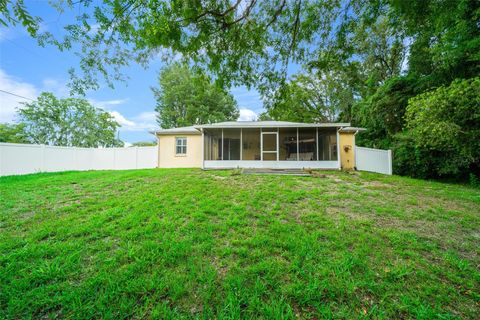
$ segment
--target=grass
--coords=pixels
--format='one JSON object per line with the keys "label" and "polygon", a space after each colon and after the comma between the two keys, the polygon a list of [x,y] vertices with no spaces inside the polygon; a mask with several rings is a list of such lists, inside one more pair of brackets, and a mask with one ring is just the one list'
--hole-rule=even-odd
{"label": "grass", "polygon": [[229,319],[252,318],[274,319],[305,318],[421,318],[477,318],[480,310],[480,190],[463,186],[363,173],[324,172],[313,177],[258,175],[233,175],[228,171],[205,171],[190,169],[155,170],[75,172],[0,178],[0,318],[210,318]]}

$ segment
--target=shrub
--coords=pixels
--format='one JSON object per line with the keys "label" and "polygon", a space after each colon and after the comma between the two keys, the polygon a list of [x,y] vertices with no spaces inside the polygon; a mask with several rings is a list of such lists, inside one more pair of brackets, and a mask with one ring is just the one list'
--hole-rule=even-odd
{"label": "shrub", "polygon": [[480,188],[480,177],[472,173],[470,173],[469,178],[470,185],[477,188]]}
{"label": "shrub", "polygon": [[402,150],[412,152],[412,160],[417,164],[409,170],[417,170],[419,165],[423,169],[422,174],[428,176],[447,177],[468,177],[469,172],[478,170],[480,158],[480,77],[467,80],[457,80],[447,87],[440,87],[435,90],[419,95],[409,100],[406,113],[406,121],[408,136],[408,150],[405,146]]}

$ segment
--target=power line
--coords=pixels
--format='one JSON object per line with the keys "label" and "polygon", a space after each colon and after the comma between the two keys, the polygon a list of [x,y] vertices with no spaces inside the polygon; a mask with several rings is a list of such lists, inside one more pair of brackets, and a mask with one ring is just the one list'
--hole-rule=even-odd
{"label": "power line", "polygon": [[46,59],[43,56],[32,50],[26,47],[15,42],[14,41],[7,38],[4,38],[4,40],[6,40],[12,44],[34,55],[42,59]]}
{"label": "power line", "polygon": [[14,93],[10,92],[0,89],[0,92],[6,93],[11,95],[14,96],[25,99],[32,101],[36,101],[30,98],[25,97]]}

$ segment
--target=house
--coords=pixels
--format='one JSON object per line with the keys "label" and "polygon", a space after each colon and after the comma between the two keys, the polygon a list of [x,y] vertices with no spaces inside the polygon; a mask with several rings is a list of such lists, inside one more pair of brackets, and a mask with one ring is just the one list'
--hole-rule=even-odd
{"label": "house", "polygon": [[349,170],[355,168],[355,134],[366,129],[351,127],[349,123],[302,123],[278,121],[239,121],[235,122],[224,122],[159,130],[155,132],[158,140],[158,166],[162,168],[183,167],[218,168],[304,168],[327,169],[341,169]]}

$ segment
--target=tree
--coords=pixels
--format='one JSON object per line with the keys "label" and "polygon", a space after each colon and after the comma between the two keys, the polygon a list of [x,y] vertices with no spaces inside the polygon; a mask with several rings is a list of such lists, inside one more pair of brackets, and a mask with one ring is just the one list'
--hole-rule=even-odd
{"label": "tree", "polygon": [[443,1],[433,0],[349,0],[345,1],[333,0],[318,1],[286,0],[183,1],[175,0],[62,1],[56,2],[53,6],[60,12],[67,10],[80,12],[73,23],[64,26],[63,39],[48,32],[38,33],[41,18],[30,16],[22,0],[0,2],[0,21],[6,25],[20,21],[42,45],[53,44],[62,50],[79,49],[81,75],[71,69],[73,89],[81,93],[90,88],[98,88],[98,77],[103,76],[109,84],[124,79],[121,69],[134,61],[144,66],[159,56],[165,59],[175,55],[212,73],[222,86],[241,83],[267,90],[284,80],[289,62],[308,63],[315,57],[333,47],[341,60],[346,62],[366,54],[374,59],[372,72],[366,75],[373,82],[397,75],[399,58],[404,54],[404,40],[414,41],[410,53],[411,69],[417,72],[434,72],[433,81],[443,78],[437,85],[449,83],[457,77],[464,78],[475,76],[480,70],[480,49],[478,21],[480,14],[480,3],[476,0]]}
{"label": "tree", "polygon": [[250,86],[262,87],[285,77],[290,62],[303,62],[316,48],[331,37],[333,23],[348,10],[349,4],[336,0],[316,1],[288,0],[248,0],[222,1],[214,0],[198,1],[160,0],[152,1],[142,0],[134,1],[128,0],[108,1],[62,1],[54,5],[60,11],[68,10],[81,12],[72,23],[64,26],[63,39],[48,32],[38,35],[40,45],[55,44],[61,51],[79,47],[77,54],[81,57],[80,70],[71,70],[72,88],[79,93],[84,93],[86,89],[98,88],[100,75],[111,85],[114,81],[124,79],[121,69],[133,62],[146,66],[159,55],[166,60],[172,55],[179,56],[186,62],[195,64],[210,72],[222,86],[241,83]]}
{"label": "tree", "polygon": [[212,123],[222,121],[233,121],[238,119],[239,113],[236,101],[230,93],[212,83],[211,79],[206,75],[200,71],[191,69],[185,65],[175,63],[161,70],[158,78],[159,84],[159,88],[152,88],[157,101],[157,105],[155,109],[158,113],[157,121],[162,128],[168,128],[186,126],[205,123]]}
{"label": "tree", "polygon": [[353,117],[352,121],[354,125],[369,128],[366,132],[358,136],[357,141],[359,144],[370,147],[383,148],[390,148],[395,135],[403,130],[405,126],[405,120],[404,118],[409,99],[422,91],[416,78],[403,76],[389,79],[371,95],[355,104],[352,111]]}
{"label": "tree", "polygon": [[447,87],[442,86],[437,89],[417,96],[409,100],[406,114],[407,128],[416,149],[422,150],[429,156],[420,160],[427,163],[437,176],[460,176],[465,175],[471,171],[479,171],[480,167],[480,77],[468,80],[457,80]]}
{"label": "tree", "polygon": [[401,75],[402,69],[406,55],[406,47],[403,42],[405,38],[404,32],[391,25],[385,15],[372,18],[365,17],[361,10],[368,10],[368,6],[359,9],[358,16],[350,17],[348,21],[342,25],[336,37],[332,39],[331,43],[324,48],[319,48],[315,59],[308,62],[308,67],[319,73],[334,71],[343,78],[342,85],[350,88],[358,100],[366,98],[375,93],[378,87],[382,86],[387,80]]}
{"label": "tree", "polygon": [[308,122],[332,122],[336,121],[340,113],[350,108],[354,100],[352,91],[347,87],[343,85],[343,81],[338,73],[332,72],[325,72],[321,74],[301,74],[294,76],[292,80],[274,92],[273,96],[266,100],[267,115],[272,119],[285,121]]}
{"label": "tree", "polygon": [[24,127],[25,134],[30,143],[64,146],[89,147],[106,147],[121,146],[124,144],[115,137],[117,129],[119,125],[110,114],[98,108],[92,107],[86,99],[72,98],[58,99],[51,93],[43,92],[36,101],[29,103],[24,103],[24,106],[18,110],[20,121]]}
{"label": "tree", "polygon": [[4,0],[0,2],[0,25],[7,27],[10,25],[14,26],[19,23],[23,25],[31,36],[35,37],[40,26],[41,19],[38,17],[33,17],[28,11],[25,5],[23,0]]}
{"label": "tree", "polygon": [[391,1],[392,21],[392,25],[400,27],[398,21],[401,21],[401,26],[405,31],[406,35],[413,40],[409,61],[409,72],[422,76],[428,76],[434,86],[447,85],[457,78],[469,78],[477,76],[480,72],[480,30],[479,26],[480,14],[480,2],[476,0],[443,1],[431,0],[417,0],[413,1]]}
{"label": "tree", "polygon": [[16,124],[0,123],[0,142],[15,143],[27,143],[29,142],[26,136],[23,124]]}

